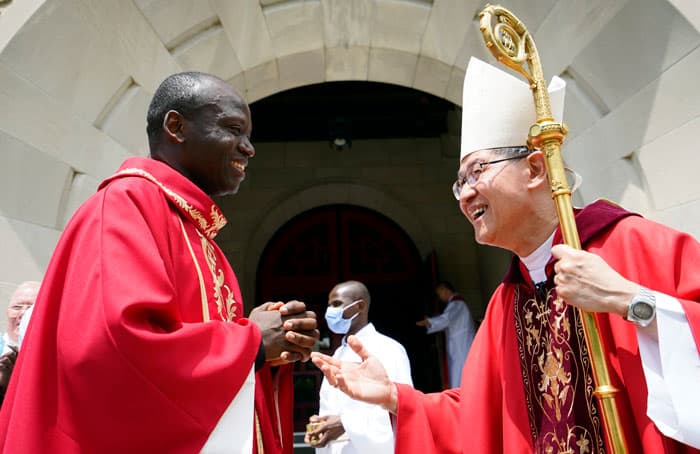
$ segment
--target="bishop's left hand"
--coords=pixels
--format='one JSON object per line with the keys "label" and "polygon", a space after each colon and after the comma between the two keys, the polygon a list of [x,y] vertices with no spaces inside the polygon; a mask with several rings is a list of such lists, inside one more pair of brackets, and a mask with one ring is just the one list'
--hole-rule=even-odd
{"label": "bishop's left hand", "polygon": [[639,285],[624,278],[611,267],[599,256],[589,252],[575,249],[567,245],[559,244],[552,247],[552,254],[557,260],[554,266],[555,273],[554,282],[557,295],[570,304],[588,312],[602,312],[615,313],[623,317],[627,314],[628,305],[639,289]]}

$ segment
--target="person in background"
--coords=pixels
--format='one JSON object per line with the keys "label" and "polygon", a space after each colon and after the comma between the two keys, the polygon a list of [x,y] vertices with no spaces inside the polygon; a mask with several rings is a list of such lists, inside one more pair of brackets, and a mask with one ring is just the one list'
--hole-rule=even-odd
{"label": "person in background", "polygon": [[12,294],[7,310],[7,319],[6,330],[0,339],[0,349],[3,354],[8,353],[11,347],[18,347],[18,341],[20,321],[25,312],[34,305],[40,288],[40,282],[34,281],[25,281],[20,284]]}
{"label": "person in background", "polygon": [[427,328],[427,334],[445,331],[447,348],[447,358],[450,388],[460,387],[462,370],[475,334],[475,326],[469,309],[462,296],[456,293],[453,285],[445,280],[436,284],[435,291],[438,298],[443,304],[445,308],[441,314],[433,317],[426,317],[415,324]]}
{"label": "person in background", "polygon": [[[315,415],[310,418],[311,427],[316,428],[306,433],[305,441],[316,448],[317,454],[360,454],[364,453],[389,454],[394,452],[394,435],[388,412],[380,407],[351,399],[345,394],[329,385],[325,378],[321,384],[319,416]],[[389,376],[395,381],[401,383],[412,384],[410,365],[405,349],[396,341],[378,332],[368,318],[370,303],[370,295],[366,285],[357,281],[348,281],[336,285],[329,294],[326,318],[329,329],[335,333],[344,335],[342,343],[332,357],[344,361],[361,361],[346,343],[346,336],[353,335],[362,340],[367,349],[372,352],[384,366]]]}
{"label": "person in background", "polygon": [[2,405],[13,370],[21,343],[21,338],[23,334],[21,327],[21,322],[25,320],[28,313],[31,313],[39,291],[40,283],[35,281],[25,281],[20,284],[12,295],[7,310],[7,330],[3,335],[0,341],[2,345],[0,359],[0,405]]}

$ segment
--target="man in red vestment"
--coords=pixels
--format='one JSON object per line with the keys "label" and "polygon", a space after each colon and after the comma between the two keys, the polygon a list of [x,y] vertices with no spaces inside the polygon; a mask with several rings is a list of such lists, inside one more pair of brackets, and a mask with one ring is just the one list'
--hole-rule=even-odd
{"label": "man in red vestment", "polygon": [[[313,352],[312,357],[331,383],[357,399],[379,404],[395,414],[396,453],[609,453],[594,386],[578,308],[595,313],[606,352],[612,385],[620,390],[616,399],[629,453],[673,453],[700,452],[700,392],[700,303],[700,245],[692,236],[664,227],[603,200],[576,211],[576,220],[584,252],[563,245],[542,152],[522,146],[526,130],[536,119],[528,86],[500,70],[472,58],[465,78],[460,166],[453,190],[464,215],[472,224],[477,242],[507,249],[515,254],[510,270],[494,294],[466,361],[460,388],[426,395],[406,385],[391,383],[376,359],[369,355],[358,340],[350,337],[349,343],[364,360],[360,365],[343,363]],[[560,120],[563,109],[563,81],[557,80],[550,87],[553,115]]]}
{"label": "man in red vestment", "polygon": [[250,141],[252,126],[249,106],[229,84],[213,76],[201,73],[181,73],[168,77],[158,88],[149,107],[147,128],[151,158],[129,158],[79,209],[67,225],[49,265],[0,416],[0,451],[11,453],[155,453],[233,452],[238,453],[292,453],[290,365],[271,369],[271,365],[307,359],[318,336],[315,317],[301,302],[266,303],[244,318],[241,294],[234,272],[213,239],[227,221],[210,197],[236,193],[255,150]]}

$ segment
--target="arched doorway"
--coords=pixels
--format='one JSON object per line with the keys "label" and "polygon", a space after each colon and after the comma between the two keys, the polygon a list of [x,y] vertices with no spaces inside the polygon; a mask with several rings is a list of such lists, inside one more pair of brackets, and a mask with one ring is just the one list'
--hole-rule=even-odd
{"label": "arched doorway", "polygon": [[[328,293],[336,283],[352,279],[366,283],[371,295],[370,319],[379,331],[395,339],[404,345],[411,360],[413,378],[417,387],[424,390],[436,390],[440,388],[439,370],[433,343],[425,336],[425,332],[415,326],[415,321],[422,317],[431,300],[432,272],[423,262],[412,240],[401,228],[388,218],[372,210],[352,205],[327,205],[304,212],[291,220],[278,231],[270,241],[262,254],[258,269],[256,298],[258,304],[268,301],[301,299],[318,315],[321,338],[327,338],[329,342],[322,351],[332,353],[339,344],[340,336],[334,335],[327,329],[324,318]],[[295,367],[295,431],[302,431],[309,416],[318,411],[318,389],[323,376],[311,363],[300,364]]]}

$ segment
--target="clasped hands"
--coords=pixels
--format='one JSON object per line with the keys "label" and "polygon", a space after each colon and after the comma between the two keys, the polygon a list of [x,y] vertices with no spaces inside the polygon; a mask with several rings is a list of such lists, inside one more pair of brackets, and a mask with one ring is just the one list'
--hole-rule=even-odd
{"label": "clasped hands", "polygon": [[311,311],[307,311],[304,303],[299,301],[291,301],[286,303],[279,302],[275,303],[269,302],[255,308],[251,311],[249,319],[260,328],[267,361],[274,365],[308,360],[313,347],[320,336],[317,326],[316,314]]}

